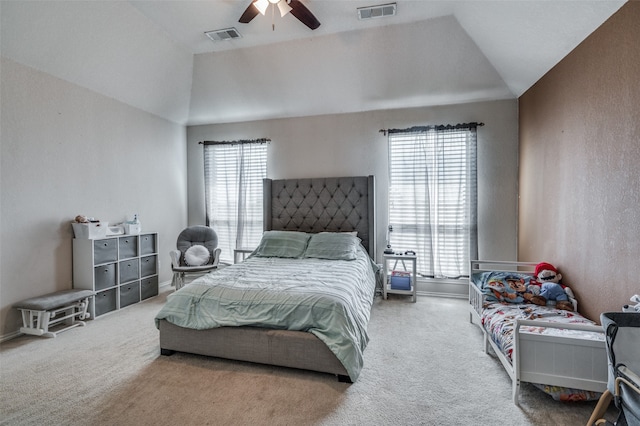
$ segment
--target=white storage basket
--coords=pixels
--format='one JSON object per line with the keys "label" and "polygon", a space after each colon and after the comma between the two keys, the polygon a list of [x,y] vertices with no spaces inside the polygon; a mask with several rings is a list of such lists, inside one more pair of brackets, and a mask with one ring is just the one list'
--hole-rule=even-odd
{"label": "white storage basket", "polygon": [[73,231],[76,239],[94,239],[105,238],[108,227],[108,222],[102,222],[80,223],[72,222]]}

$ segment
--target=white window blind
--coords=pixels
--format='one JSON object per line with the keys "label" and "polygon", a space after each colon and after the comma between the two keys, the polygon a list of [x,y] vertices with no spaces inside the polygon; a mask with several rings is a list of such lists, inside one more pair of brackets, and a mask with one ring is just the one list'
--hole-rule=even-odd
{"label": "white window blind", "polygon": [[418,273],[423,276],[437,278],[457,278],[468,275],[470,256],[477,256],[476,191],[476,130],[474,125],[438,126],[389,131],[389,224],[394,228],[390,235],[390,242],[394,250],[415,250],[418,256]]}
{"label": "white window blind", "polygon": [[233,250],[237,248],[255,248],[259,243],[263,230],[263,180],[266,176],[267,144],[262,142],[214,143],[205,142],[204,151],[205,191],[207,225],[212,227],[217,233],[221,250],[221,262],[233,263]]}

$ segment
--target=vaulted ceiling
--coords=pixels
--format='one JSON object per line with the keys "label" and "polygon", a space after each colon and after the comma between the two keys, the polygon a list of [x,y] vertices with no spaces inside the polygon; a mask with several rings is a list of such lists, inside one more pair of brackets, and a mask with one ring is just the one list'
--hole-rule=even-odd
{"label": "vaulted ceiling", "polygon": [[[259,15],[246,25],[237,21],[251,0],[101,1],[4,1],[0,2],[2,56],[21,63],[167,119],[186,125],[217,123],[448,104],[518,97],[623,5],[625,0],[598,1],[566,0],[457,1],[397,0],[397,16],[358,21],[357,8],[387,3],[391,1],[329,0],[301,0],[322,24],[313,32],[290,15]],[[203,32],[235,26],[242,38],[213,43]]]}

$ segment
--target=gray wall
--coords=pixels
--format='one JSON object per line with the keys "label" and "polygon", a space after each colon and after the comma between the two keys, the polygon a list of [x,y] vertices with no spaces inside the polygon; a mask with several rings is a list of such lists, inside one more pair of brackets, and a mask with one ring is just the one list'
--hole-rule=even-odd
{"label": "gray wall", "polygon": [[487,124],[478,130],[479,164],[479,258],[498,260],[516,260],[517,206],[517,162],[518,158],[517,103],[515,99],[434,107],[391,110],[383,111],[213,125],[187,127],[189,224],[204,224],[205,218],[202,146],[197,143],[204,140],[235,140],[267,137],[272,140],[268,149],[268,178],[287,178],[360,175],[376,175],[378,259],[381,259],[387,221],[387,191],[388,185],[387,138],[378,131],[384,128],[402,128],[416,125],[456,123],[478,121]]}
{"label": "gray wall", "polygon": [[87,214],[113,223],[124,220],[134,212],[140,215],[144,230],[160,232],[160,282],[170,280],[169,260],[162,255],[174,247],[175,237],[186,224],[204,223],[204,196],[201,140],[225,140],[270,137],[268,176],[274,178],[375,174],[377,181],[378,239],[381,252],[387,219],[387,142],[378,129],[433,123],[486,122],[479,130],[480,254],[481,258],[516,259],[517,171],[517,105],[515,100],[486,102],[446,106],[190,127],[186,132],[184,127],[75,85],[3,58],[1,65],[1,201],[0,338],[13,335],[21,324],[18,311],[11,307],[18,300],[72,287],[72,232],[70,221],[78,214]]}
{"label": "gray wall", "polygon": [[187,223],[185,131],[184,127],[9,60],[3,58],[1,64],[1,141],[0,338],[16,333],[21,323],[18,312],[11,305],[22,299],[70,288],[72,284],[72,230],[70,222],[77,214],[87,214],[113,223],[122,221],[135,212],[139,214],[144,231],[159,231],[160,282],[171,280],[168,253],[175,244],[175,236]]}

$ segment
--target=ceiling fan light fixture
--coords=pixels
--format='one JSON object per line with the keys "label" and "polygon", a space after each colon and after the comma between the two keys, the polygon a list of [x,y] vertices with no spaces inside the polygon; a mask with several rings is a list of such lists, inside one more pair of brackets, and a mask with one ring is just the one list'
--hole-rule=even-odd
{"label": "ceiling fan light fixture", "polygon": [[256,0],[253,4],[263,16],[265,15],[266,11],[270,4],[270,0]]}
{"label": "ceiling fan light fixture", "polygon": [[292,15],[299,21],[310,29],[315,31],[320,25],[320,23],[311,11],[299,0],[252,0],[240,17],[238,22],[246,24],[252,21],[259,13],[265,15],[270,5],[275,5],[272,9],[272,28],[275,29],[275,24],[273,20],[276,4],[282,17],[288,14]]}
{"label": "ceiling fan light fixture", "polygon": [[[281,0],[277,3],[281,16],[282,17],[283,17],[292,10],[292,7],[288,4],[286,0]],[[270,1],[272,0],[268,0]]]}

